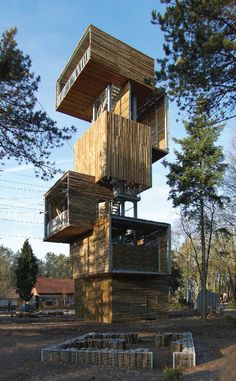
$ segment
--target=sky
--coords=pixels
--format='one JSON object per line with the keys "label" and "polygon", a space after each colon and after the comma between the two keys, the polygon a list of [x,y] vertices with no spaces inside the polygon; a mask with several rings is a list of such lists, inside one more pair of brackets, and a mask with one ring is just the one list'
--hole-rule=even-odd
{"label": "sky", "polygon": [[[50,117],[57,121],[59,127],[74,125],[77,129],[69,144],[54,150],[51,159],[56,161],[56,166],[64,171],[73,169],[73,145],[88,127],[88,123],[55,111],[55,89],[56,81],[87,26],[92,24],[137,49],[154,58],[159,58],[163,56],[162,49],[163,36],[158,26],[151,24],[151,10],[156,9],[163,12],[164,6],[157,0],[108,0],[0,0],[0,33],[16,25],[18,32],[16,38],[19,48],[32,59],[32,70],[42,78],[37,95],[39,102],[38,109],[41,104]],[[20,250],[25,239],[28,238],[37,257],[43,259],[47,252],[69,254],[69,244],[43,243],[44,194],[53,184],[58,177],[46,182],[36,178],[32,166],[20,165],[11,160],[0,167],[0,244],[10,248],[14,251]],[[166,170],[160,162],[153,164],[153,188],[141,193],[141,202],[139,202],[139,217],[152,220],[173,223],[178,218],[178,214],[167,200],[169,191],[165,181]],[[176,121],[178,111],[174,104],[169,105],[169,124],[172,137],[181,138],[184,134],[182,123]],[[170,140],[170,153],[167,159],[173,159],[173,144]],[[227,139],[227,130],[223,139]]]}

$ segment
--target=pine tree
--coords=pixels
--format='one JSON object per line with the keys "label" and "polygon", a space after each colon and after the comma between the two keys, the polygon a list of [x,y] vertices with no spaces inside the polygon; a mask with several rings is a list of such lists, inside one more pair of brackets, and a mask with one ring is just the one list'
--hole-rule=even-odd
{"label": "pine tree", "polygon": [[0,40],[0,162],[4,163],[4,160],[14,158],[20,165],[23,161],[28,164],[33,164],[36,175],[40,174],[43,179],[51,178],[57,171],[54,166],[54,163],[49,161],[49,157],[52,149],[62,145],[64,141],[70,139],[70,135],[75,131],[75,127],[59,129],[55,121],[48,117],[45,111],[36,111],[37,98],[35,94],[37,91],[40,80],[39,76],[35,78],[34,74],[31,70],[31,61],[29,56],[23,54],[23,52],[17,48],[17,44],[15,40],[16,27],[5,32]]}
{"label": "pine tree", "polygon": [[24,243],[20,253],[17,258],[16,277],[16,287],[19,294],[20,298],[26,301],[30,300],[31,296],[31,291],[36,281],[37,271],[38,273],[38,268],[37,259],[33,253],[32,248],[27,239]]}
{"label": "pine tree", "polygon": [[163,46],[165,55],[164,59],[158,59],[160,66],[160,70],[156,72],[156,79],[159,84],[163,81],[164,88],[168,90],[170,97],[176,99],[179,106],[186,107],[191,111],[192,106],[199,95],[203,96],[208,99],[209,107],[217,119],[230,118],[235,109],[236,99],[235,85],[236,81],[236,4],[234,0],[172,0],[162,0],[161,2],[167,4],[166,9],[163,15],[154,11],[152,13],[152,22],[159,25],[164,34],[164,38],[165,42]]}
{"label": "pine tree", "polygon": [[[175,150],[176,159],[174,163],[168,162],[164,162],[170,171],[167,177],[167,184],[170,186],[169,199],[172,199],[174,207],[180,207],[182,218],[182,224],[185,225],[185,232],[191,241],[196,254],[200,251],[201,255],[201,266],[198,267],[201,280],[201,287],[203,291],[203,298],[202,317],[206,318],[207,311],[206,306],[206,286],[208,270],[208,265],[212,242],[212,236],[214,229],[216,207],[223,207],[223,198],[218,193],[218,188],[222,183],[226,164],[223,162],[224,158],[222,148],[216,145],[222,127],[214,125],[213,121],[209,120],[206,112],[205,114],[203,105],[199,103],[194,110],[194,114],[191,120],[185,123],[185,127],[187,135],[184,139],[175,139],[175,142],[180,145],[181,150]],[[193,237],[197,235],[199,236],[200,247],[195,246]]]}

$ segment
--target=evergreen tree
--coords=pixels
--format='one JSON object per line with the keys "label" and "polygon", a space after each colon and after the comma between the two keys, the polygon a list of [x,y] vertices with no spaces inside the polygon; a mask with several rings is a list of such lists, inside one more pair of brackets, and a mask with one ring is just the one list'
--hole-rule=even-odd
{"label": "evergreen tree", "polygon": [[[193,117],[189,122],[185,122],[185,127],[187,135],[184,139],[174,139],[181,147],[180,151],[175,150],[176,159],[174,163],[164,162],[170,171],[167,177],[167,182],[170,187],[169,199],[172,199],[174,207],[180,207],[183,224],[185,224],[185,231],[192,243],[194,250],[201,253],[201,266],[198,266],[201,280],[201,287],[203,291],[203,296],[202,317],[206,319],[206,286],[209,258],[212,242],[212,236],[214,229],[215,215],[216,207],[222,207],[222,198],[218,193],[218,187],[222,184],[225,168],[223,152],[221,146],[215,146],[222,127],[215,126],[204,111],[204,106],[200,103],[195,108]],[[199,234],[199,246],[194,245],[193,236]]]}
{"label": "evergreen tree", "polygon": [[16,276],[16,287],[19,294],[20,298],[26,301],[30,300],[31,296],[31,291],[36,281],[37,271],[38,273],[38,268],[37,259],[33,253],[32,248],[27,239],[24,243],[19,255],[17,259]]}
{"label": "evergreen tree", "polygon": [[17,44],[15,40],[16,27],[5,32],[0,40],[0,162],[12,158],[16,160],[20,165],[23,162],[33,164],[36,175],[40,174],[43,179],[51,178],[57,172],[53,163],[48,160],[52,149],[62,145],[64,141],[70,139],[70,135],[75,131],[74,127],[59,129],[54,121],[47,116],[46,112],[35,110],[37,99],[35,95],[40,81],[40,77],[35,78],[34,74],[31,70],[31,61],[29,56],[23,54],[23,52],[17,48]]}
{"label": "evergreen tree", "polygon": [[217,119],[230,118],[235,109],[236,99],[235,85],[236,81],[236,4],[234,0],[161,0],[161,2],[167,4],[165,12],[163,15],[154,11],[152,13],[152,22],[159,25],[164,34],[165,42],[163,46],[165,58],[156,60],[160,63],[160,69],[156,74],[156,79],[159,84],[162,79],[164,87],[168,89],[170,97],[177,99],[178,105],[182,105],[183,110],[188,105],[190,112],[196,98],[200,95],[208,99],[209,107]]}

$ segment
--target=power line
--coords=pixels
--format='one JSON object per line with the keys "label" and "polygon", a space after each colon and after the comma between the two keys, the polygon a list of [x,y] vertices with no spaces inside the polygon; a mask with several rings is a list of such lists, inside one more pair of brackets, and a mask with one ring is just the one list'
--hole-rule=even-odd
{"label": "power line", "polygon": [[[8,203],[8,201],[17,200],[22,200],[35,199],[35,196],[31,196],[27,197],[13,197],[9,198],[8,196],[8,198],[0,197],[0,200],[6,200]],[[34,203],[34,205],[36,205],[44,207],[44,205],[40,203]]]}
{"label": "power line", "polygon": [[[7,210],[3,210],[3,209],[1,206],[0,209],[1,213],[8,214],[12,214],[16,215],[18,214],[22,216],[22,215],[26,215],[24,214],[26,213],[28,209],[26,210],[12,211],[8,209]],[[40,214],[40,211],[38,211],[38,214]],[[31,212],[30,212],[31,214],[33,213]]]}
{"label": "power line", "polygon": [[1,205],[7,208],[15,208],[26,209],[27,207],[27,210],[41,211],[41,209],[39,208],[34,208],[26,206],[13,205],[0,203],[0,208],[1,206]]}
{"label": "power line", "polygon": [[[70,147],[74,154],[78,159],[78,160],[82,162],[82,164],[86,167],[84,168],[88,169],[88,167],[86,163],[78,156],[76,151],[74,149],[72,145],[67,141],[66,142],[69,147]],[[36,96],[36,99],[38,103],[42,109],[50,119],[52,119],[49,115],[48,113],[37,98]],[[89,146],[90,152],[91,150]]]}
{"label": "power line", "polygon": [[0,185],[1,188],[15,190],[25,191],[34,192],[42,193],[43,191],[31,189],[24,188],[12,187]]}
{"label": "power line", "polygon": [[0,218],[1,221],[13,222],[20,223],[26,223],[34,225],[43,225],[43,223],[41,222],[25,221],[19,220],[10,219]]}
{"label": "power line", "polygon": [[37,177],[24,174],[18,173],[17,171],[15,172],[13,171],[9,172],[2,170],[0,170],[0,172],[1,172],[5,175],[11,175],[23,177],[32,178],[38,181],[43,181],[38,178]]}
{"label": "power line", "polygon": [[[25,239],[30,238],[28,237],[30,236],[25,237],[27,236],[16,235],[4,234],[0,233],[1,238],[2,237],[15,238],[23,238]],[[42,241],[43,238],[41,237],[42,238],[38,237],[30,237],[31,238],[29,239],[34,239]]]}
{"label": "power line", "polygon": [[0,178],[0,182],[15,183],[13,184],[27,185],[35,187],[40,187],[46,189],[48,188],[46,187],[38,184],[28,183],[15,181],[11,180],[7,180],[3,179]]}

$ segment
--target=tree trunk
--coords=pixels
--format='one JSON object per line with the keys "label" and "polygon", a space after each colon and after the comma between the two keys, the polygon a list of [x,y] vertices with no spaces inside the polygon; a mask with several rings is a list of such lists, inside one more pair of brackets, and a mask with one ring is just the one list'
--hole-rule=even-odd
{"label": "tree trunk", "polygon": [[206,260],[206,256],[205,235],[205,227],[204,206],[204,200],[202,195],[200,198],[200,221],[201,241],[201,251],[202,261],[201,270],[202,274],[201,279],[202,301],[201,315],[202,319],[207,319],[207,294],[206,285],[207,277]]}
{"label": "tree trunk", "polygon": [[232,274],[230,269],[228,266],[228,271],[230,283],[230,286],[233,297],[234,306],[236,306],[236,286],[234,281],[233,280]]}

